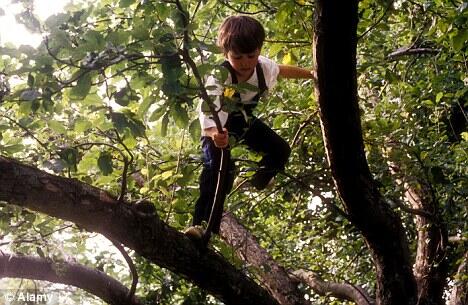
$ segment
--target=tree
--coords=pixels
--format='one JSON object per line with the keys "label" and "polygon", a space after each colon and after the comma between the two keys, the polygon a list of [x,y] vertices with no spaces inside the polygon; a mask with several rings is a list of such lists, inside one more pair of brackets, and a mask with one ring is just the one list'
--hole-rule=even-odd
{"label": "tree", "polygon": [[[6,248],[0,261],[5,270],[1,276],[45,280],[78,286],[112,304],[137,302],[196,304],[217,302],[202,291],[227,304],[306,304],[310,302],[373,304],[445,304],[444,294],[452,290],[451,305],[466,302],[466,188],[466,103],[467,3],[443,2],[334,1],[298,2],[177,1],[143,2],[102,0],[98,3],[71,6],[69,13],[50,17],[43,25],[48,35],[39,49],[2,47],[2,93],[0,179],[0,226]],[[270,114],[267,119],[294,147],[289,169],[279,177],[276,189],[262,193],[234,191],[229,198],[220,236],[205,252],[177,231],[187,225],[194,198],[199,161],[195,156],[199,127],[193,111],[198,99],[204,97],[203,77],[212,72],[219,73],[213,30],[221,19],[235,11],[254,14],[263,21],[270,36],[263,53],[287,63],[308,64],[312,55],[307,47],[313,42],[313,60],[318,84],[281,84],[260,111]],[[247,176],[257,157],[237,145],[231,153],[239,160],[241,174]],[[90,232],[102,233],[120,252],[86,248]],[[20,271],[18,264],[44,266],[35,274]],[[86,270],[77,282],[67,279],[67,270]],[[31,13],[22,19],[31,29],[40,24]],[[455,113],[461,113],[464,120],[455,124]],[[112,282],[112,289],[101,288],[104,281]],[[114,262],[119,253],[126,261]],[[15,76],[25,80],[12,85]],[[62,274],[50,265],[64,268]],[[106,273],[92,272],[92,266]]]}

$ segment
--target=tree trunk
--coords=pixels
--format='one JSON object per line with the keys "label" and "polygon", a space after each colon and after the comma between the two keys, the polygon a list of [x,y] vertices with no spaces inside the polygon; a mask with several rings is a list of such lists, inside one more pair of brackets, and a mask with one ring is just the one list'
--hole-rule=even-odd
{"label": "tree trunk", "polygon": [[362,233],[371,252],[377,273],[377,289],[376,302],[380,305],[395,305],[416,304],[417,292],[415,280],[413,275],[409,247],[401,221],[388,206],[382,197],[370,172],[365,155],[361,129],[357,96],[356,57],[358,10],[358,0],[339,1],[335,0],[318,0],[316,8],[316,21],[314,41],[314,56],[317,75],[316,97],[319,103],[321,124],[327,155],[335,185],[352,222]]}
{"label": "tree trunk", "polygon": [[105,192],[76,180],[55,176],[0,156],[0,201],[4,201],[55,217],[72,222],[90,231],[100,233],[123,244],[145,258],[158,265],[184,276],[202,288],[227,304],[251,305],[260,304],[278,304],[265,289],[258,286],[255,282],[229,263],[222,257],[209,249],[201,252],[197,246],[181,233],[173,229],[167,225],[155,215],[144,214],[140,212],[131,205],[120,202]]}

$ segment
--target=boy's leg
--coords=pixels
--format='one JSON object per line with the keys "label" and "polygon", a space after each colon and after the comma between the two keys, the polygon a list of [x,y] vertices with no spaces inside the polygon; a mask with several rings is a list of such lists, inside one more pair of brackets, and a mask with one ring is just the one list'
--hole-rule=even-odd
{"label": "boy's leg", "polygon": [[[202,137],[203,163],[203,167],[200,179],[200,195],[195,205],[195,211],[193,219],[193,225],[201,225],[202,221],[209,221],[209,219],[213,205],[218,179],[218,174],[221,157],[221,150],[215,146],[211,138],[207,137]],[[232,185],[234,174],[234,164],[231,159],[229,150],[225,148],[224,153],[227,153],[228,167],[227,175],[224,180],[224,185],[220,185],[218,192],[223,203],[217,211],[213,211],[213,233],[219,233],[220,222],[222,217],[224,202],[226,195],[232,187]]]}
{"label": "boy's leg", "polygon": [[263,154],[263,158],[260,162],[260,168],[252,178],[251,183],[253,186],[260,190],[266,187],[273,177],[280,171],[284,170],[286,164],[290,155],[291,151],[289,144],[269,127],[258,119],[256,118],[252,118],[252,122],[250,127],[244,136],[245,143],[248,147],[257,152]]}

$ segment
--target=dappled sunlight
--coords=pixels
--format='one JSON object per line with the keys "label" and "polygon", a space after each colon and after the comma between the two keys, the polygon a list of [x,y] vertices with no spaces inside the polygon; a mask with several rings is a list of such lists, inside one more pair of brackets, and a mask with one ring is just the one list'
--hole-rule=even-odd
{"label": "dappled sunlight", "polygon": [[[17,47],[24,45],[29,45],[33,47],[38,47],[42,41],[42,36],[38,33],[33,33],[27,29],[24,25],[17,22],[15,16],[23,11],[24,9],[21,3],[13,3],[9,0],[0,0],[0,6],[3,11],[4,16],[0,16],[0,45],[4,46],[10,43]],[[56,1],[38,0],[34,0],[34,15],[40,20],[44,21],[50,16],[57,13],[62,12],[65,6],[70,1],[60,0]]]}

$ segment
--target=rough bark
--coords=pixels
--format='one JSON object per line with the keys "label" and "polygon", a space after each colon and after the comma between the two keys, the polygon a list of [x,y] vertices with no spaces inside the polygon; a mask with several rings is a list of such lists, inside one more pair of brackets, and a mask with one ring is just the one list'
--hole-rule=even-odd
{"label": "rough bark", "polygon": [[416,283],[413,275],[409,247],[401,221],[385,202],[370,172],[365,156],[358,108],[356,70],[356,36],[358,17],[358,1],[318,0],[316,8],[316,22],[314,40],[314,60],[318,79],[316,89],[316,94],[319,104],[321,123],[327,155],[335,185],[352,222],[362,233],[371,252],[377,273],[377,289],[376,302],[380,305],[396,305],[415,304],[417,297]]}
{"label": "rough bark", "polygon": [[363,288],[350,284],[346,284],[327,282],[323,281],[316,275],[303,270],[294,271],[292,275],[282,266],[277,263],[268,253],[264,248],[260,246],[256,239],[243,225],[238,222],[232,214],[226,213],[221,224],[221,237],[230,245],[234,248],[239,258],[248,263],[255,268],[261,278],[263,283],[277,300],[281,305],[298,304],[310,304],[310,302],[306,301],[302,292],[297,287],[299,281],[308,286],[315,292],[320,295],[330,295],[340,299],[349,300],[353,301],[358,305],[374,305],[375,301],[368,294]]}
{"label": "rough bark", "polygon": [[41,258],[0,253],[0,278],[22,278],[47,281],[57,283],[74,286],[84,290],[100,298],[109,304],[114,305],[138,305],[143,304],[135,297],[128,299],[129,290],[118,281],[102,272],[79,264],[68,262],[55,262]]}
{"label": "rough bark", "polygon": [[352,301],[358,305],[375,305],[375,300],[368,295],[366,291],[362,288],[354,285],[348,284],[335,283],[331,282],[324,281],[316,274],[312,272],[304,270],[297,270],[292,273],[301,281],[306,284],[313,289],[313,291],[320,295],[324,296],[326,295],[335,297],[341,299]]}
{"label": "rough bark", "polygon": [[452,290],[448,304],[449,305],[464,305],[468,304],[468,280],[465,278],[468,274],[468,252],[465,252],[463,259],[458,269],[455,280],[455,284]]}
{"label": "rough bark", "polygon": [[402,180],[408,177],[400,178],[398,177],[401,173],[400,167],[396,164],[390,162],[389,166],[391,173],[396,177],[395,181],[405,189],[405,197],[411,208],[409,208],[404,203],[400,203],[399,207],[404,211],[414,215],[415,225],[417,233],[417,247],[415,261],[413,268],[413,272],[416,280],[418,291],[418,304],[423,305],[440,305],[445,304],[443,296],[445,288],[448,271],[448,264],[445,258],[447,253],[448,234],[439,210],[437,202],[431,194],[433,193],[427,185],[419,179],[411,183]]}
{"label": "rough bark", "polygon": [[269,254],[266,250],[259,245],[255,237],[241,224],[236,220],[232,214],[226,213],[222,220],[220,233],[222,238],[235,249],[237,256],[254,267],[261,278],[263,284],[278,301],[281,305],[300,305],[311,304],[304,299],[303,293],[298,290],[297,285],[290,278],[288,273],[285,268],[278,264]]}
{"label": "rough bark", "polygon": [[443,297],[448,269],[446,258],[445,260],[448,239],[447,235],[447,231],[440,217],[437,204],[434,199],[423,195],[432,193],[421,185],[413,188],[406,184],[407,190],[405,196],[412,206],[413,209],[426,211],[431,217],[416,215],[415,220],[418,238],[417,243],[417,249],[415,263],[413,268],[418,288],[418,304],[425,305],[440,305],[445,304]]}
{"label": "rough bark", "polygon": [[142,214],[130,205],[119,201],[105,192],[76,180],[55,176],[7,158],[0,157],[0,200],[65,220],[73,222],[90,231],[100,233],[113,240],[118,241],[150,261],[185,277],[227,304],[278,304],[269,294],[266,290],[258,286],[254,281],[238,270],[219,255],[210,250],[200,252],[198,247],[181,233],[173,229],[167,225],[155,215]]}

